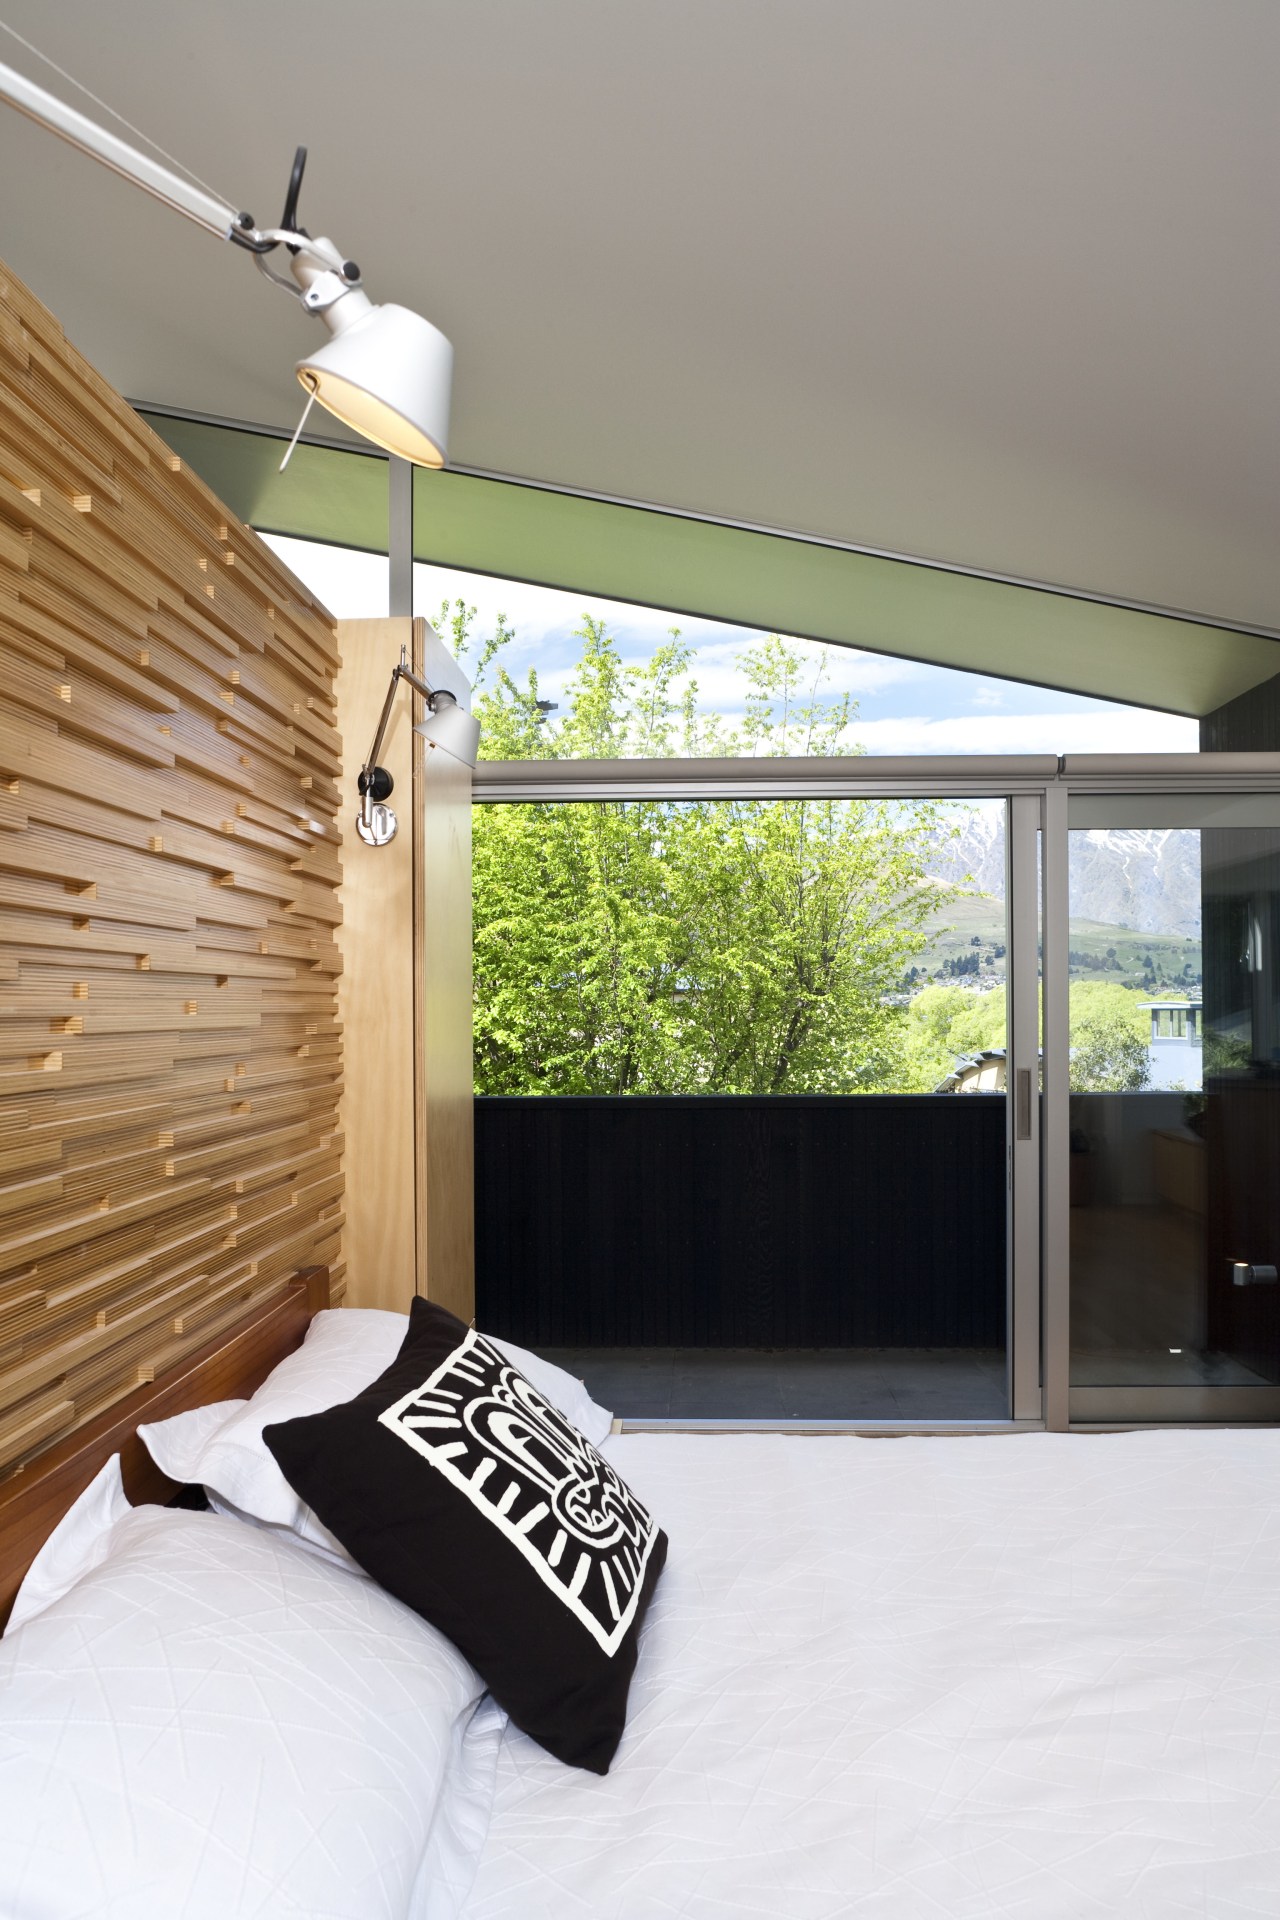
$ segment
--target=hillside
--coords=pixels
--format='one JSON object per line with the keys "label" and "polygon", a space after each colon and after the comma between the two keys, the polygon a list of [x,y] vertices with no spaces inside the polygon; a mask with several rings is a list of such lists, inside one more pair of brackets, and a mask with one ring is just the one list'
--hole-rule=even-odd
{"label": "hillside", "polygon": [[[1075,831],[1070,835],[1071,978],[1106,978],[1151,992],[1195,989],[1201,982],[1199,835],[1190,829],[1130,830]],[[930,870],[940,879],[968,885],[964,894],[934,916],[927,948],[916,964],[919,978],[955,978],[978,989],[1004,980],[1004,832],[999,809],[974,809],[957,838],[941,843]]]}

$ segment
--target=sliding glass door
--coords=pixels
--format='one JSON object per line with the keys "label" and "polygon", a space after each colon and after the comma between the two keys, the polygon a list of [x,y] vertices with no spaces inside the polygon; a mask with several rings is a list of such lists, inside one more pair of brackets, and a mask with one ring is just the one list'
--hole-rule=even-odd
{"label": "sliding glass door", "polygon": [[[528,1345],[556,1348],[632,1418],[902,1425],[1280,1420],[1280,763],[1271,757],[1201,755],[1090,760],[497,763],[477,770],[477,955],[479,1060],[487,1060],[477,1123],[480,1277],[487,1321]],[[813,912],[860,918],[841,1008],[825,1003],[807,1051],[789,1044],[813,999],[812,960],[831,954]],[[513,906],[486,866],[488,843],[519,897]]]}
{"label": "sliding glass door", "polygon": [[1072,793],[1069,802],[1069,1100],[1070,1416],[1073,1421],[1276,1420],[1280,1412],[1280,797],[1272,793]]}
{"label": "sliding glass door", "polygon": [[994,1424],[1039,1418],[1037,794],[917,786],[868,762],[726,761],[527,769],[519,783],[483,765],[476,777],[477,1307],[486,1326],[556,1356],[629,1421],[900,1425]]}

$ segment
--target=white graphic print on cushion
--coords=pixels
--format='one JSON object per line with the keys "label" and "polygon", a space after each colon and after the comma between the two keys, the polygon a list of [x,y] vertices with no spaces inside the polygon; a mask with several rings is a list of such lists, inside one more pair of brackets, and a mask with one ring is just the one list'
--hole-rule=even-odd
{"label": "white graphic print on cushion", "polygon": [[649,1514],[602,1457],[489,1342],[472,1330],[428,1379],[379,1415],[380,1423],[423,1456],[500,1530],[609,1656],[614,1653],[634,1617],[644,1573],[657,1531]]}

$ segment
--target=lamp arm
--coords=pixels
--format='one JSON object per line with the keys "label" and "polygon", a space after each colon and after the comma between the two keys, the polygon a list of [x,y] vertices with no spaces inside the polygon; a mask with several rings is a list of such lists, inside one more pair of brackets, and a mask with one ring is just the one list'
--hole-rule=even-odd
{"label": "lamp arm", "polygon": [[357,779],[360,802],[356,816],[356,831],[365,844],[382,847],[396,834],[397,824],[394,812],[385,804],[394,789],[394,782],[389,771],[377,763],[392,712],[397,688],[404,679],[422,696],[432,713],[440,713],[442,705],[457,706],[456,697],[447,689],[434,689],[409,666],[406,653],[403,648],[401,660],[392,670],[388,688],[371,747]]}
{"label": "lamp arm", "polygon": [[[291,228],[257,230],[251,215],[238,210],[132,146],[12,68],[0,62],[0,99],[217,237],[263,255],[286,243],[294,254],[305,254],[342,281],[325,304],[359,282],[357,264],[344,259],[330,240],[317,239]],[[268,276],[302,299],[302,291],[275,274]],[[296,185],[291,183],[290,204],[296,204]],[[319,301],[310,303],[313,311],[322,311]],[[300,168],[295,160],[295,179],[300,178]]]}
{"label": "lamp arm", "polygon": [[[252,253],[266,277],[299,299],[304,311],[322,319],[332,339],[297,364],[297,375],[309,398],[282,466],[286,465],[316,399],[355,432],[395,455],[436,468],[445,464],[453,351],[448,339],[419,315],[395,305],[375,306],[364,291],[358,266],[326,239],[313,239],[297,222],[297,202],[307,150],[297,148],[280,227],[258,230],[251,214],[237,210],[205,187],[128,144],[16,70],[0,62],[0,105],[7,104],[212,234]],[[283,245],[291,257],[292,282],[266,267],[262,257]]]}
{"label": "lamp arm", "polygon": [[[398,684],[404,679],[433,707],[439,698],[454,699],[447,691],[433,688],[402,659],[392,670],[390,682],[373,741],[358,778],[358,790],[363,798],[385,799],[393,789],[390,776],[376,764],[390,719]],[[385,791],[373,791],[383,787]]]}
{"label": "lamp arm", "polygon": [[[408,681],[411,685],[429,705],[434,703],[443,690],[432,688],[406,664],[402,664],[399,669],[400,676]],[[447,697],[453,698],[452,694]]]}
{"label": "lamp arm", "polygon": [[386,696],[373,741],[358,777],[357,786],[362,798],[385,799],[392,789],[389,775],[383,774],[386,792],[372,793],[375,774],[381,772],[376,763],[390,719],[399,680],[409,671],[403,662],[393,667]]}
{"label": "lamp arm", "polygon": [[252,219],[136,149],[10,67],[0,64],[0,97],[28,117],[223,240],[255,238]]}

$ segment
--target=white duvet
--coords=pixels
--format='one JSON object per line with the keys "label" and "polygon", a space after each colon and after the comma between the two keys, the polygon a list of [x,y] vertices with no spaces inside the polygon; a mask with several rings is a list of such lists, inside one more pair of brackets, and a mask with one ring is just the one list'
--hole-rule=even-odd
{"label": "white duvet", "polygon": [[670,1533],[670,1555],[645,1632],[627,1735],[607,1779],[565,1769],[511,1728],[502,1738],[492,1820],[465,1920],[830,1919],[848,1914],[884,1920],[1168,1920],[1280,1915],[1280,1431],[883,1440],[770,1436],[620,1436],[606,1450]]}

